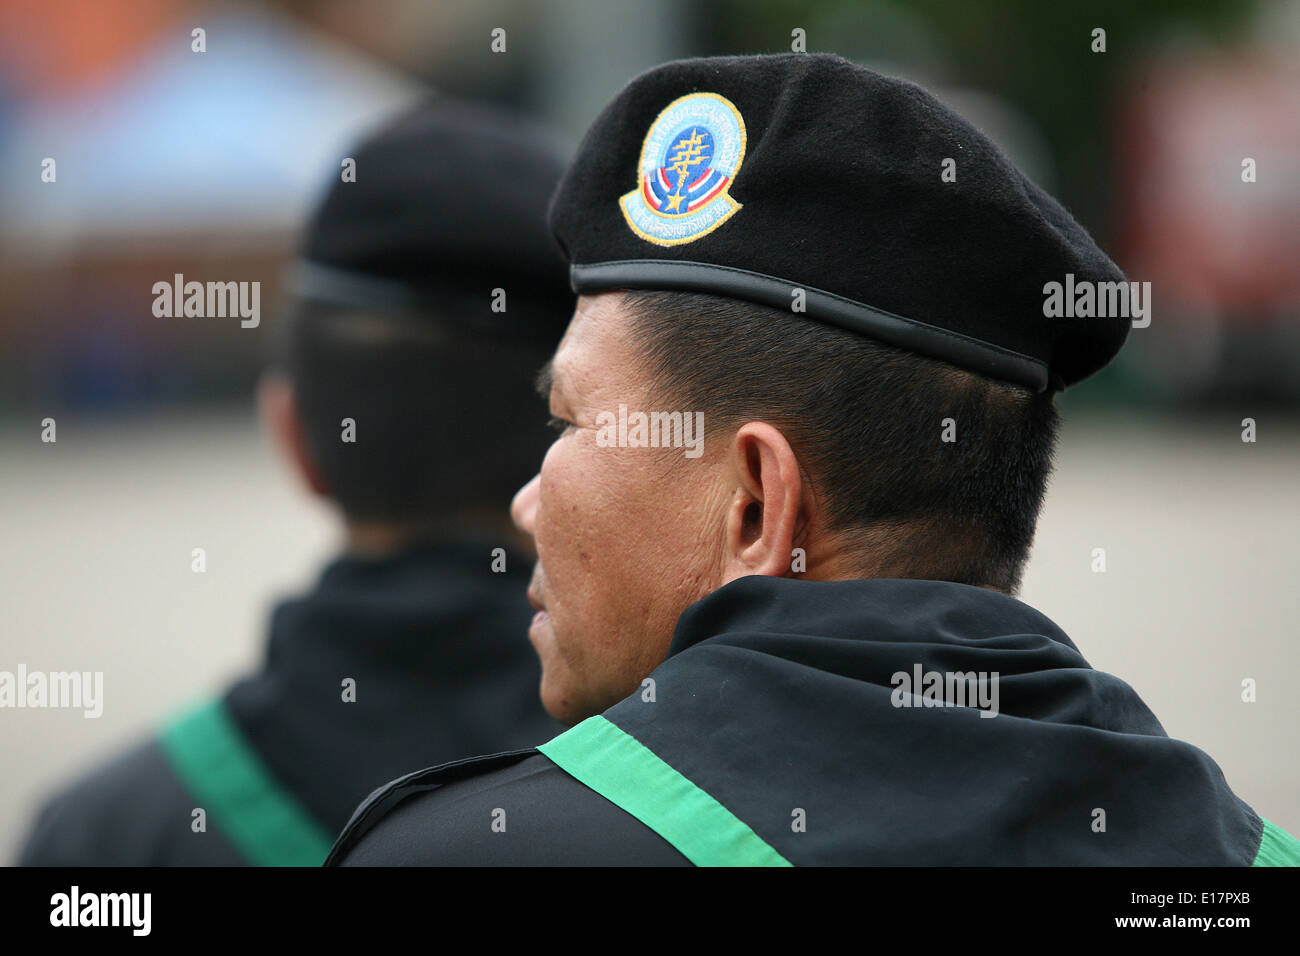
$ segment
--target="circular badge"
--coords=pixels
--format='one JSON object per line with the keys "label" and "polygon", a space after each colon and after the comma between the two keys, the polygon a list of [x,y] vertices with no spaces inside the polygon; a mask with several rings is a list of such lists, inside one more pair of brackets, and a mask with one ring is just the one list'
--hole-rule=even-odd
{"label": "circular badge", "polygon": [[661,246],[689,243],[714,230],[742,207],[727,193],[745,155],[746,135],[743,119],[733,103],[716,93],[702,92],[682,96],[662,110],[651,125],[642,146],[636,188],[619,199],[620,206],[629,227],[643,239]]}

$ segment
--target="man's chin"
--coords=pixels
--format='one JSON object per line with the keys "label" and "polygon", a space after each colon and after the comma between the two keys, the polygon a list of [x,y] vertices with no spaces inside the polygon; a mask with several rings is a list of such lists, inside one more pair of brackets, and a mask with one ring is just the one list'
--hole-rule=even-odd
{"label": "man's chin", "polygon": [[565,682],[548,679],[544,665],[540,691],[540,697],[543,707],[552,718],[563,725],[571,727],[590,717],[601,713],[622,698],[616,698],[605,702],[590,695],[577,692],[575,688]]}
{"label": "man's chin", "polygon": [[580,706],[575,706],[573,702],[561,695],[548,694],[544,682],[541,692],[541,701],[544,709],[551,717],[563,726],[572,727],[600,711],[591,712]]}

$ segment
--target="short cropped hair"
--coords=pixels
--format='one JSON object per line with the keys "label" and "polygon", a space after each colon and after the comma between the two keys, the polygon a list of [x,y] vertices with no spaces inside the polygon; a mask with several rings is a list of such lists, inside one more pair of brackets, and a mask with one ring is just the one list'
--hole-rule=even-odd
{"label": "short cropped hair", "polygon": [[[348,518],[420,524],[450,518],[470,509],[496,509],[504,513],[514,492],[535,473],[549,441],[544,416],[532,387],[534,374],[549,356],[549,344],[532,344],[503,335],[493,336],[427,315],[390,314],[297,301],[290,305],[272,364],[292,381],[309,452],[330,494]],[[355,423],[355,442],[344,441],[345,418]]]}
{"label": "short cropped hair", "polygon": [[752,420],[768,421],[785,433],[824,507],[830,528],[871,568],[873,576],[947,580],[1017,593],[1051,470],[1060,419],[1051,394],[993,380],[800,315],[718,296],[678,292],[630,291],[623,294],[659,402],[704,413],[711,440]]}

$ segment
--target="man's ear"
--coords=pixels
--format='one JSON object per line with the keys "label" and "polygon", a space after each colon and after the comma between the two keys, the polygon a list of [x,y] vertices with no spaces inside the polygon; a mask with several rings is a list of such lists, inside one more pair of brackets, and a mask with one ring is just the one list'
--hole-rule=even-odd
{"label": "man's ear", "polygon": [[779,429],[765,422],[748,422],[737,431],[728,449],[728,459],[737,484],[729,505],[726,524],[726,558],[723,577],[724,584],[745,575],[785,576],[791,570],[792,552],[807,523],[806,485],[793,449]]}
{"label": "man's ear", "polygon": [[275,445],[289,464],[294,474],[312,493],[329,498],[329,492],[309,451],[292,383],[281,374],[272,371],[263,374],[258,387],[258,402],[259,414]]}

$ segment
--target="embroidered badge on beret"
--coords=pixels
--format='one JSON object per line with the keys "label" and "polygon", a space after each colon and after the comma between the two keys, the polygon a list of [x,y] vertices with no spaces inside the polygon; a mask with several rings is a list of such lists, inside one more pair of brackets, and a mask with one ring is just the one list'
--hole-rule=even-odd
{"label": "embroidered badge on beret", "polygon": [[692,242],[719,227],[742,206],[727,193],[745,154],[746,134],[743,118],[732,102],[716,93],[700,92],[679,97],[662,110],[651,125],[643,143],[638,168],[637,188],[619,198],[620,206],[627,224],[639,237],[658,245],[670,246]]}

